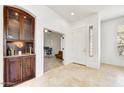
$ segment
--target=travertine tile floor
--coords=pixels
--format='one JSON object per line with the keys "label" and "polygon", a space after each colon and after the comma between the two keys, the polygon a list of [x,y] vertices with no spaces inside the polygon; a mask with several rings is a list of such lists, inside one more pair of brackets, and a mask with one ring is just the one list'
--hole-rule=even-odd
{"label": "travertine tile floor", "polygon": [[81,65],[75,64],[70,64],[66,65],[56,68],[44,73],[44,75],[38,78],[33,79],[26,82],[17,86],[18,87],[28,87],[26,86],[35,87],[107,87],[124,86],[124,67],[115,66],[111,65],[102,64],[100,69],[98,70],[86,67]]}
{"label": "travertine tile floor", "polygon": [[45,57],[44,60],[44,72],[48,71],[55,68],[62,66],[63,64],[61,59],[57,59],[54,57]]}

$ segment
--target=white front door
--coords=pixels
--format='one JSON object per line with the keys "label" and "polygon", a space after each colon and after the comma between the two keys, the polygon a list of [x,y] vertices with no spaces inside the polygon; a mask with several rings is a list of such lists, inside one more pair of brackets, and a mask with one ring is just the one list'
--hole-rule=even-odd
{"label": "white front door", "polygon": [[72,52],[73,54],[72,53],[73,57],[72,58],[75,64],[76,63],[86,65],[86,32],[85,27],[79,27],[81,28],[74,29],[72,33],[73,40],[72,43]]}

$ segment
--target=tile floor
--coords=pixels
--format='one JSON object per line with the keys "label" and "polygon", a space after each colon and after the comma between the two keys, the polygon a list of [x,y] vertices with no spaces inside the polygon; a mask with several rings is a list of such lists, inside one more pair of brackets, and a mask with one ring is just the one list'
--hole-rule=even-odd
{"label": "tile floor", "polygon": [[57,59],[54,57],[45,57],[44,60],[44,72],[48,71],[55,68],[62,66],[63,64],[61,59]]}
{"label": "tile floor", "polygon": [[23,83],[23,84],[18,85],[17,87],[119,87],[124,86],[124,67],[114,66],[112,65],[102,64],[100,69],[98,70],[86,67],[87,66],[84,66],[76,64],[67,64],[69,65],[64,65],[59,67],[46,72],[45,73],[44,75],[38,78],[33,79]]}

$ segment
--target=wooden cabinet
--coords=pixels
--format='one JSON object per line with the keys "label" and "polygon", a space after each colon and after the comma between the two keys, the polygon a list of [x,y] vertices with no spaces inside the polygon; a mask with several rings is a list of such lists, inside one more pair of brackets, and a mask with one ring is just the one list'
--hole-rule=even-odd
{"label": "wooden cabinet", "polygon": [[[28,13],[22,10],[18,9],[14,7],[6,6],[4,6],[4,29],[3,34],[4,32],[3,39],[4,49],[3,53],[4,57],[4,86],[12,86],[19,83],[32,78],[35,77],[35,57],[34,37],[34,36],[35,18]],[[22,56],[18,56],[18,54],[21,50],[22,54]],[[23,56],[26,55],[28,56]]]}
{"label": "wooden cabinet", "polygon": [[35,56],[31,56],[30,58],[30,62],[31,72],[31,76],[32,78],[35,77],[35,66],[36,68],[35,63]]}
{"label": "wooden cabinet", "polygon": [[7,26],[5,26],[6,28],[5,27],[6,33],[6,39],[9,40],[26,40],[31,41],[29,40],[34,40],[34,36],[33,38],[34,32],[34,17],[33,17],[27,13],[19,9],[11,7],[5,6],[4,8],[5,16],[4,14],[5,21],[8,21],[3,24]]}
{"label": "wooden cabinet", "polygon": [[5,71],[4,74],[4,78],[5,76],[4,81],[5,85],[3,86],[12,86],[19,83],[24,81],[27,80],[31,79],[31,78],[35,77],[35,56],[23,56],[25,57],[20,57],[16,58],[18,57],[12,58],[5,58],[4,71]]}
{"label": "wooden cabinet", "polygon": [[22,71],[23,75],[22,76],[23,80],[27,80],[27,79],[35,77],[35,56],[31,56],[29,57],[23,57],[22,60]]}
{"label": "wooden cabinet", "polygon": [[4,6],[4,37],[3,35],[4,41],[3,39],[4,47],[4,56],[8,56],[7,53],[7,49],[12,49],[16,50],[16,54],[18,54],[18,50],[19,52],[20,50],[24,53],[29,53],[30,48],[32,53],[34,53],[35,49],[34,51],[34,32],[35,22],[35,18],[26,12],[22,10],[12,7],[8,6]]}
{"label": "wooden cabinet", "polygon": [[21,59],[19,58],[8,58],[10,59],[5,59],[4,70],[5,72],[4,73],[5,79],[4,77],[5,80],[4,81],[5,85],[3,86],[9,86],[14,85],[20,82],[21,82],[22,78],[21,77],[21,69],[22,71],[21,64]]}
{"label": "wooden cabinet", "polygon": [[22,71],[23,75],[22,76],[23,80],[26,80],[30,78],[32,72],[31,71],[31,66],[30,57],[23,57],[22,60]]}

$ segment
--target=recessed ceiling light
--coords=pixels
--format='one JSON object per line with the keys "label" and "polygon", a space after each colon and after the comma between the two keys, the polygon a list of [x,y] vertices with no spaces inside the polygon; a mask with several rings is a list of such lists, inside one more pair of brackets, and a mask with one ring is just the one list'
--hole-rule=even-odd
{"label": "recessed ceiling light", "polygon": [[48,32],[47,28],[46,30],[45,28],[44,32]]}
{"label": "recessed ceiling light", "polygon": [[72,17],[74,15],[76,14],[73,12],[70,13]]}

